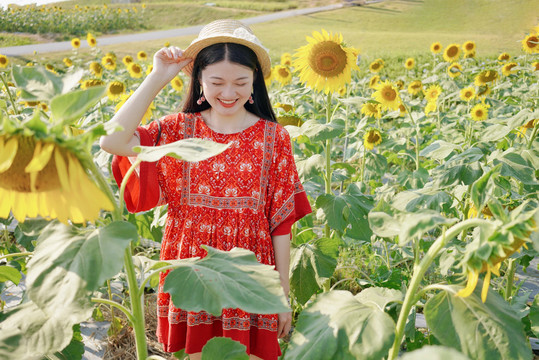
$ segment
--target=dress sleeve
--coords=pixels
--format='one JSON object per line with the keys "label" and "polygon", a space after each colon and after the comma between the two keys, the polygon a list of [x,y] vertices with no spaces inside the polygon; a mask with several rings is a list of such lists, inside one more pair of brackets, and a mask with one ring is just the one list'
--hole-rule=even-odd
{"label": "dress sleeve", "polygon": [[[133,213],[147,211],[157,206],[165,203],[158,180],[157,162],[142,162],[129,178],[124,193],[124,201],[129,212]],[[159,141],[160,133],[159,129],[162,125],[162,121],[155,121],[144,127],[138,127],[136,131],[142,146],[155,146],[156,142]],[[112,162],[112,172],[115,180],[119,187],[120,187],[125,175],[136,158],[114,155]]]}
{"label": "dress sleeve", "polygon": [[306,215],[312,212],[311,207],[304,189],[301,183],[298,175],[294,158],[289,134],[284,127],[279,125],[276,132],[275,153],[273,160],[268,191],[268,211],[270,223],[270,231],[271,235],[285,235],[290,233],[292,225],[297,221]]}

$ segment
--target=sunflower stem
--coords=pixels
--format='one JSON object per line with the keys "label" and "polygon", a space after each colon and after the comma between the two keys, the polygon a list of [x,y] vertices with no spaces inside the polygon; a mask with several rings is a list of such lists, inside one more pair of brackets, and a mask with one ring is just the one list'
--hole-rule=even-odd
{"label": "sunflower stem", "polygon": [[442,235],[436,239],[419,264],[420,265],[414,267],[413,275],[408,286],[403,304],[397,322],[394,343],[388,354],[388,360],[394,360],[398,355],[399,351],[404,335],[405,325],[411,309],[419,299],[418,290],[424,275],[441,250],[446,246],[447,242],[456,236],[462,231],[471,227],[480,226],[489,222],[483,219],[473,218],[461,222],[454,225],[446,231],[445,227],[443,228]]}
{"label": "sunflower stem", "polygon": [[409,107],[407,106],[405,102],[402,102],[402,103],[410,117],[416,128],[416,132],[415,137],[416,141],[415,148],[415,159],[416,171],[419,170],[419,133],[420,129],[419,127],[419,123],[415,121],[414,117],[413,117]]}
{"label": "sunflower stem", "polygon": [[[112,300],[99,298],[91,298],[91,301],[96,303],[100,303],[108,305],[112,308],[110,309],[116,308],[122,311],[127,317],[129,321],[132,321],[133,319],[132,315],[128,309],[122,305]],[[113,324],[113,322],[110,323]]]}
{"label": "sunflower stem", "polygon": [[508,269],[506,273],[507,281],[505,292],[505,300],[509,302],[512,296],[513,284],[513,282],[516,270],[516,262],[514,258],[510,258],[509,260],[508,258]]}
{"label": "sunflower stem", "polygon": [[[331,165],[331,146],[332,142],[331,139],[327,139],[325,146],[326,163],[325,186],[325,194],[332,194],[331,185],[332,174]],[[328,92],[327,96],[326,105],[326,124],[331,123],[332,117],[333,114],[331,110],[332,98],[332,93]],[[325,235],[328,239],[330,236],[330,228],[328,223],[326,221],[325,228]]]}
{"label": "sunflower stem", "polygon": [[366,149],[364,145],[363,147],[363,151],[362,164],[360,174],[360,184],[363,185],[364,175],[365,166],[366,162]]}
{"label": "sunflower stem", "polygon": [[16,115],[20,114],[19,113],[18,109],[12,95],[8,85],[3,75],[0,72],[0,79],[4,85],[5,88],[8,95],[13,108]]}
{"label": "sunflower stem", "polygon": [[534,140],[537,135],[539,128],[539,121],[535,121],[535,125],[532,133],[529,139],[527,146],[528,149],[531,149]]}
{"label": "sunflower stem", "polygon": [[92,159],[88,159],[84,156],[80,159],[86,169],[90,169],[91,173],[93,174],[99,188],[104,192],[111,202],[114,208],[112,212],[112,217],[114,221],[122,220],[122,210],[121,202],[119,205],[117,202],[108,183],[105,179],[101,171],[97,167]]}
{"label": "sunflower stem", "polygon": [[20,252],[18,253],[12,253],[0,256],[0,260],[1,260],[14,257],[20,257],[33,255],[33,252]]}

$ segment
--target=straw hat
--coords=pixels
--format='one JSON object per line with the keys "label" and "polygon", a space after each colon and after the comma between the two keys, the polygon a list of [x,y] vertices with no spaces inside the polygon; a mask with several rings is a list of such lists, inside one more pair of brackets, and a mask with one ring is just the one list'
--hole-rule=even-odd
{"label": "straw hat", "polygon": [[194,59],[182,70],[189,76],[193,69],[194,60],[200,51],[205,48],[213,44],[227,42],[240,44],[245,46],[254,51],[262,68],[262,72],[265,78],[269,76],[271,71],[271,62],[268,51],[257,38],[249,27],[239,21],[227,19],[222,19],[211,22],[202,28],[198,36],[184,51],[184,57]]}

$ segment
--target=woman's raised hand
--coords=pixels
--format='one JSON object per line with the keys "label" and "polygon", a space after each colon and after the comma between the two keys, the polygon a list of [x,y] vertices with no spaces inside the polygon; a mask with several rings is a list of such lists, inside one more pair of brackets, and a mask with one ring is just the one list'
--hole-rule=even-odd
{"label": "woman's raised hand", "polygon": [[170,47],[165,47],[156,52],[153,59],[153,72],[161,78],[165,84],[169,82],[179,73],[181,69],[194,59],[188,58],[184,58],[184,54],[183,50],[177,47],[172,46]]}

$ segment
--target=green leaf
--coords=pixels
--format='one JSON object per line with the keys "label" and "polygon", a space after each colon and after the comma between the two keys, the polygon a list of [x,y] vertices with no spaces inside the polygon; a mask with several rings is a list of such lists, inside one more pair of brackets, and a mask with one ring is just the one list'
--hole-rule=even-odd
{"label": "green leaf", "polygon": [[1,267],[0,265],[0,283],[3,283],[7,281],[11,281],[12,282],[16,285],[18,285],[22,277],[22,275],[20,271],[10,266],[6,266],[2,265]]}
{"label": "green leaf", "polygon": [[424,188],[416,190],[402,191],[396,195],[392,202],[392,206],[399,210],[409,212],[416,212],[424,209],[428,209],[439,212],[449,212],[452,206],[453,200],[447,192],[434,189],[429,186],[425,186]]}
{"label": "green leaf", "polygon": [[190,138],[159,146],[136,146],[132,149],[136,152],[139,153],[138,158],[147,162],[155,162],[166,156],[170,156],[177,159],[192,162],[202,161],[219,154],[223,152],[230,147],[232,143],[226,144],[222,144],[207,140],[194,138]]}
{"label": "green leaf", "polygon": [[337,264],[338,248],[338,244],[332,239],[323,238],[317,240],[313,243],[306,243],[302,244],[296,248],[291,249],[290,274],[290,282],[291,288],[295,296],[300,303],[304,304],[310,299],[313,294],[317,293],[324,284],[333,274]]}
{"label": "green leaf", "polygon": [[481,176],[483,172],[479,163],[478,162],[474,162],[466,165],[460,165],[450,166],[443,170],[441,174],[438,178],[437,186],[444,187],[459,184],[470,185],[475,181]]}
{"label": "green leaf", "polygon": [[474,292],[469,296],[465,298],[454,295],[462,286],[445,286],[446,290],[442,291],[427,301],[424,311],[428,326],[436,337],[443,345],[455,348],[472,359],[483,360],[495,360],[499,359],[510,360],[527,360],[532,358],[531,348],[524,332],[522,322],[503,298],[494,291],[489,291],[486,302],[482,303],[480,294],[482,286],[480,281]]}
{"label": "green leaf", "polygon": [[308,120],[302,125],[300,129],[301,133],[309,138],[312,142],[323,141],[330,139],[339,137],[343,133],[344,129],[344,120],[340,119],[335,119],[329,124],[324,123],[320,123],[315,120]]}
{"label": "green leaf", "polygon": [[33,302],[29,301],[9,309],[0,315],[0,359],[21,360],[39,358],[65,348],[71,341],[73,332],[72,328],[73,324],[70,320],[69,316],[50,317]]}
{"label": "green leaf", "polygon": [[319,174],[324,171],[325,167],[325,161],[326,161],[324,156],[319,154],[315,154],[308,158],[300,160],[296,162],[296,166],[298,171],[299,176],[303,179],[308,179]]}
{"label": "green leaf", "polygon": [[[458,220],[454,218],[449,219],[444,217],[437,212],[426,210],[416,213],[408,213],[396,215],[395,222],[389,221],[385,218],[383,219],[394,229],[400,229],[399,234],[399,245],[403,246],[416,237],[420,237],[425,233],[441,225],[451,225]],[[382,228],[382,233],[387,233],[384,228]],[[378,231],[378,227],[377,229],[374,231]]]}
{"label": "green leaf", "polygon": [[346,231],[347,235],[355,239],[364,240],[370,240],[372,232],[369,226],[367,217],[369,212],[373,206],[371,199],[363,195],[354,193],[355,194],[342,194],[338,195],[328,194],[322,194],[316,200],[316,207],[322,211],[329,226],[334,229],[338,230],[342,232]]}
{"label": "green leaf", "polygon": [[73,325],[73,336],[68,346],[61,351],[55,353],[52,358],[62,360],[81,360],[85,352],[85,344],[84,344],[80,328],[80,324]]}
{"label": "green leaf", "polygon": [[536,294],[533,302],[530,308],[529,317],[531,325],[531,329],[537,338],[538,336],[539,338],[539,294]]}
{"label": "green leaf", "polygon": [[67,318],[75,323],[86,320],[91,314],[93,306],[90,301],[89,295],[100,287],[105,281],[118,273],[123,267],[124,251],[131,241],[138,238],[135,227],[127,222],[114,222],[102,228],[85,230],[67,226],[57,222],[53,222],[45,228],[40,236],[32,258],[28,263],[27,291],[29,298],[33,301],[49,315]]}
{"label": "green leaf", "polygon": [[214,337],[206,343],[202,350],[202,360],[249,360],[249,356],[246,352],[247,347],[237,341],[224,337]]}
{"label": "green leaf", "polygon": [[235,248],[230,251],[223,251],[207,246],[203,246],[209,254],[204,258],[183,259],[179,262],[178,267],[167,275],[164,285],[164,291],[169,293],[175,306],[188,311],[199,311],[203,310],[217,316],[221,314],[223,308],[240,308],[244,311],[261,314],[271,314],[290,311],[285,299],[278,272],[271,266],[259,263],[253,253],[245,249]]}
{"label": "green leaf", "polygon": [[471,191],[471,198],[474,205],[476,209],[482,209],[486,202],[488,195],[489,197],[489,193],[487,190],[488,185],[491,178],[499,173],[500,166],[496,166],[486,173],[484,174],[477,180],[472,184]]}
{"label": "green leaf", "polygon": [[106,86],[99,86],[97,87],[91,87],[87,89],[79,90],[55,96],[51,101],[50,106],[53,120],[57,123],[67,124],[79,119],[85,114],[87,110],[96,104],[104,95],[106,91]]}
{"label": "green leaf", "polygon": [[420,156],[427,157],[437,160],[443,160],[452,153],[455,149],[460,148],[456,145],[442,140],[437,140],[432,143],[420,151]]}
{"label": "green leaf", "polygon": [[468,357],[454,349],[449,347],[443,346],[435,346],[427,345],[419,349],[411,352],[407,352],[401,357],[398,358],[401,360],[426,360],[424,359],[433,360],[470,360]]}
{"label": "green leaf", "polygon": [[366,305],[374,305],[378,307],[381,311],[385,311],[385,307],[392,302],[402,302],[404,299],[404,294],[399,290],[385,288],[379,287],[371,287],[361,291],[356,297],[360,302]]}
{"label": "green leaf", "polygon": [[510,152],[503,154],[503,156],[493,160],[494,164],[502,164],[501,167],[500,174],[503,176],[509,176],[514,178],[520,181],[524,184],[529,185],[538,185],[537,181],[535,180],[534,169],[530,167],[528,163],[518,154],[514,152]]}
{"label": "green leaf", "polygon": [[399,221],[394,217],[384,212],[379,211],[373,212],[375,211],[369,213],[368,218],[370,227],[375,234],[381,237],[391,238],[398,235],[401,229],[401,225]]}
{"label": "green leaf", "polygon": [[28,67],[18,66],[14,66],[12,70],[13,79],[17,87],[21,89],[20,99],[28,101],[48,101],[57,95],[66,93],[78,85],[80,80],[83,76],[84,70],[80,69],[76,71],[61,75],[57,75],[47,70],[41,66]]}
{"label": "green leaf", "polygon": [[488,126],[481,135],[482,142],[483,141],[495,142],[503,138],[512,131],[512,128],[504,124],[494,124],[489,126]]}
{"label": "green leaf", "polygon": [[345,359],[379,360],[385,357],[394,340],[394,332],[395,324],[389,315],[380,310],[378,306],[371,306],[364,304],[356,297],[346,291],[332,291],[319,295],[312,305],[301,312],[284,359],[307,359],[312,360]]}

